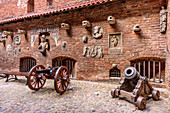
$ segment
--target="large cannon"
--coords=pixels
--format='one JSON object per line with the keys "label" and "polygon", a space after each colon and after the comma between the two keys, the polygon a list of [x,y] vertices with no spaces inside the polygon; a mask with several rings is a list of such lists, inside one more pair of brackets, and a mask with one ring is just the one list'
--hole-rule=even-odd
{"label": "large cannon", "polygon": [[37,65],[33,67],[32,68],[29,72],[27,82],[29,88],[33,90],[37,90],[36,91],[43,87],[46,81],[46,79],[54,79],[54,85],[56,92],[61,94],[65,92],[68,86],[69,82],[69,72],[66,66],[54,67],[50,67],[46,69],[45,68],[43,65]]}
{"label": "large cannon", "polygon": [[116,89],[112,89],[111,92],[111,94],[113,98],[118,97],[124,98],[135,104],[138,108],[142,110],[145,109],[146,105],[146,98],[150,96],[151,93],[153,99],[155,100],[159,100],[160,96],[160,92],[156,90],[154,90],[146,77],[142,77],[136,69],[137,68],[131,67],[125,68],[124,75],[121,80],[119,85]]}

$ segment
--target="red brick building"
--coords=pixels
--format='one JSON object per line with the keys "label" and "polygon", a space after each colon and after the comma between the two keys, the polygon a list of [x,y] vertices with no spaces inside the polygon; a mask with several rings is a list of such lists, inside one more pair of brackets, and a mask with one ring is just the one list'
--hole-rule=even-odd
{"label": "red brick building", "polygon": [[[170,33],[169,21],[170,1],[162,0],[80,0],[64,0],[60,1],[54,0],[7,0],[9,1],[0,0],[0,47],[1,52],[0,55],[0,70],[13,71],[28,71],[34,64],[41,64],[46,66],[55,66],[66,65],[70,71],[70,76],[77,79],[94,80],[113,80],[123,75],[124,69],[130,66],[135,66],[141,74],[143,76],[147,76],[154,83],[164,85],[169,89],[170,87],[170,55],[169,51],[170,47],[169,41]],[[41,39],[42,36],[46,36],[44,44]]]}

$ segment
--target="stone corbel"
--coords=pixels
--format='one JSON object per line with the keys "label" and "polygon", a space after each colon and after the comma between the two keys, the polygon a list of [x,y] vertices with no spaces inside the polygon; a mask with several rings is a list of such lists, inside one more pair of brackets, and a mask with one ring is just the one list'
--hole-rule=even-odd
{"label": "stone corbel", "polygon": [[111,16],[108,16],[107,21],[111,26],[116,24],[116,20],[115,17]]}
{"label": "stone corbel", "polygon": [[65,30],[70,30],[70,25],[66,23],[61,23],[61,28]]}
{"label": "stone corbel", "polygon": [[89,28],[90,30],[92,26],[90,22],[86,20],[82,21],[82,26],[87,29],[89,30]]}
{"label": "stone corbel", "polygon": [[136,24],[133,28],[133,31],[136,33],[140,33],[141,29],[139,25],[140,24]]}

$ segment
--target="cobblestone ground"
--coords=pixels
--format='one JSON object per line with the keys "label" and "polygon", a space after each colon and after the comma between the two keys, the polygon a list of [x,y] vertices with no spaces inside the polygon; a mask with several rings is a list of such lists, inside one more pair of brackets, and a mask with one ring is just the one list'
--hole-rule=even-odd
{"label": "cobblestone ground", "polygon": [[151,113],[170,113],[170,96],[169,98],[170,93],[165,89],[159,89],[161,92],[161,100],[159,101],[153,101],[152,98],[147,101],[147,107],[146,109],[142,111],[137,109],[134,105],[124,100],[116,98],[114,99],[111,97],[110,92],[111,89],[116,87],[116,84],[106,83],[99,83],[95,82],[83,81],[71,80],[71,82],[67,91],[62,95],[57,94],[54,88],[53,84],[54,80],[48,80],[43,88],[36,92],[31,90],[25,85],[26,79],[23,77],[17,77],[20,79],[16,81],[14,80],[10,80],[10,82],[4,82],[5,80],[4,78],[0,78],[0,112],[3,113],[89,113],[93,112],[100,113],[131,113],[133,112],[138,113],[142,112]]}

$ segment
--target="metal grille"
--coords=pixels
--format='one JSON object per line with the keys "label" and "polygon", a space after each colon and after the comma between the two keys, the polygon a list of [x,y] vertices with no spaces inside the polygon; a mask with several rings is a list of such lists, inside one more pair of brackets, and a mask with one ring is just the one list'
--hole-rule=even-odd
{"label": "metal grille", "polygon": [[60,57],[56,58],[52,60],[52,65],[53,67],[60,66],[66,66],[67,67],[69,71],[70,77],[75,77],[75,65],[76,61],[70,58]]}
{"label": "metal grille", "polygon": [[110,69],[110,77],[120,77],[121,75],[121,74],[120,70],[116,68],[117,69]]}
{"label": "metal grille", "polygon": [[36,60],[33,58],[21,58],[20,61],[20,71],[23,72],[29,72],[32,67],[36,65]]}
{"label": "metal grille", "polygon": [[163,60],[147,59],[136,59],[138,60],[131,61],[131,66],[135,67],[140,74],[142,76],[146,76],[150,81],[157,82],[163,82],[165,78],[164,79],[165,75],[165,72],[164,74],[165,68],[165,61]]}

